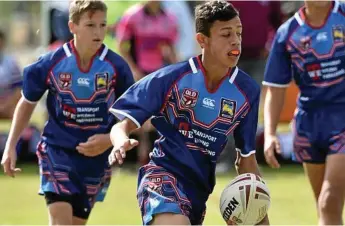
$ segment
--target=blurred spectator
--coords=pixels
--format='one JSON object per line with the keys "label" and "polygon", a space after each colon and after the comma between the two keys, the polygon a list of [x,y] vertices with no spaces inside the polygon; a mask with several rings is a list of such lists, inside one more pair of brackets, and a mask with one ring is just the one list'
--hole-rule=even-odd
{"label": "blurred spectator", "polygon": [[59,47],[73,38],[72,34],[71,34],[68,26],[69,16],[69,0],[62,0],[58,1],[54,1],[48,2],[49,6],[50,30],[50,34],[51,36],[49,44],[50,44],[50,49],[54,49]]}
{"label": "blurred spectator", "polygon": [[22,79],[21,72],[17,63],[13,57],[5,53],[6,39],[5,33],[2,31],[0,31],[0,119],[11,119],[16,105],[21,95],[20,92],[22,83]]}
{"label": "blurred spectator", "polygon": [[282,23],[283,15],[281,9],[281,3],[278,1],[231,1],[235,8],[239,11],[243,27],[242,50],[239,66],[240,68],[250,75],[260,84],[263,78],[266,57],[267,57],[271,44],[275,32]]}
{"label": "blurred spectator", "polygon": [[[22,77],[20,68],[17,63],[15,59],[11,56],[5,53],[6,41],[6,37],[4,32],[0,30],[0,121],[2,124],[6,122],[10,122],[13,116],[16,105],[21,96]],[[37,143],[38,142],[37,137],[40,137],[40,132],[34,127],[30,127],[25,129],[20,140],[18,144],[17,149],[18,155],[25,148],[27,152],[31,152],[31,156],[35,156],[35,152]],[[0,153],[3,153],[5,143],[7,138],[8,131],[2,129],[0,132]]]}
{"label": "blurred spectator", "polygon": [[289,18],[293,16],[304,4],[304,1],[285,1],[281,2],[282,6],[281,9],[283,14],[283,18],[282,22],[284,22]]}
{"label": "blurred spectator", "polygon": [[194,19],[192,14],[186,1],[174,1],[166,0],[161,2],[165,10],[170,12],[177,18],[178,28],[178,38],[175,47],[176,48],[179,61],[183,61],[188,59],[191,57],[196,55],[196,44],[194,36],[195,36],[194,23]]}
{"label": "blurred spectator", "polygon": [[123,16],[116,27],[116,36],[118,43],[120,53],[126,60],[129,64],[137,81],[146,75],[168,64],[176,62],[175,45],[177,37],[177,26],[175,17],[171,14],[165,11],[159,1],[149,1],[132,6],[128,9]]}

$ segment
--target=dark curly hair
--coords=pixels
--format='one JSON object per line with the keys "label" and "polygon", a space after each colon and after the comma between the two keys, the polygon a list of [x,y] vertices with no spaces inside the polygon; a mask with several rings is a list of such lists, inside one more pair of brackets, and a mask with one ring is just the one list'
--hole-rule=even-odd
{"label": "dark curly hair", "polygon": [[197,6],[195,10],[196,31],[197,33],[201,33],[207,36],[210,36],[210,29],[215,21],[219,20],[220,21],[227,21],[232,19],[239,15],[239,12],[236,10],[232,4],[226,1],[220,0],[215,0],[213,1],[208,1]]}

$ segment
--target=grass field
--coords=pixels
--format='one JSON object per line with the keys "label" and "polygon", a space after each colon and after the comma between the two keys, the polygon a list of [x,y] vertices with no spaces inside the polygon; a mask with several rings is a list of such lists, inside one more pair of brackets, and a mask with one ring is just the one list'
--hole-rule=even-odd
{"label": "grass field", "polygon": [[[303,169],[299,166],[287,166],[278,171],[266,168],[262,168],[263,175],[267,182],[271,191],[272,203],[269,213],[271,223],[276,225],[287,224],[291,225],[302,224],[316,224],[317,222],[312,193],[307,180],[303,174]],[[44,199],[37,194],[39,182],[38,171],[36,167],[32,165],[24,165],[22,173],[16,179],[9,178],[2,175],[0,177],[0,214],[0,224],[47,224],[47,216]],[[97,203],[88,223],[92,224],[141,224],[140,214],[136,199],[136,188],[137,176],[125,169],[116,169],[112,183],[104,203]],[[217,185],[207,204],[207,214],[204,223],[208,225],[224,225],[219,210],[219,198],[223,188],[227,184],[234,174],[220,175],[217,180]]]}

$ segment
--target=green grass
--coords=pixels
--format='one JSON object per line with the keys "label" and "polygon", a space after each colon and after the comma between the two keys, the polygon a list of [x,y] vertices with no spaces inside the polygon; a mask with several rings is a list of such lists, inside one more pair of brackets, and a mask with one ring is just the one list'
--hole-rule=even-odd
{"label": "green grass", "polygon": [[[307,180],[303,174],[303,169],[298,166],[288,166],[278,171],[266,168],[262,169],[264,177],[268,184],[271,192],[272,200],[269,216],[272,224],[287,224],[291,225],[302,224],[316,224],[317,222],[314,200],[310,187]],[[43,198],[37,194],[39,183],[38,171],[36,167],[27,165],[23,167],[23,172],[14,179],[0,175],[0,192],[1,196],[0,209],[0,224],[47,224],[47,212],[45,208],[45,203]],[[101,203],[97,203],[88,224],[141,224],[140,214],[136,199],[136,191],[137,175],[124,170],[116,170],[108,193],[105,202]],[[220,224],[225,225],[219,212],[219,198],[222,190],[235,174],[218,176],[216,187],[207,204],[207,214],[204,223],[210,225]]]}

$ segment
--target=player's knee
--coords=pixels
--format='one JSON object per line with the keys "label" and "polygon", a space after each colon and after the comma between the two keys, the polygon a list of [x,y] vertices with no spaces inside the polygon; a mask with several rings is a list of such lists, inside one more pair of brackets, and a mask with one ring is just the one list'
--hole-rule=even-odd
{"label": "player's knee", "polygon": [[186,216],[181,214],[167,213],[161,213],[153,216],[153,220],[148,224],[153,225],[191,225],[190,221],[189,220]]}
{"label": "player's knee", "polygon": [[50,225],[72,225],[73,223],[73,212],[71,204],[70,204],[66,202],[55,202],[48,205],[50,222]]}
{"label": "player's knee", "polygon": [[342,195],[343,192],[336,188],[332,188],[330,187],[322,190],[318,200],[318,208],[320,213],[323,214],[341,215],[342,213],[343,200]]}

